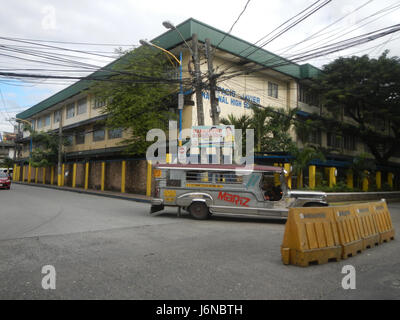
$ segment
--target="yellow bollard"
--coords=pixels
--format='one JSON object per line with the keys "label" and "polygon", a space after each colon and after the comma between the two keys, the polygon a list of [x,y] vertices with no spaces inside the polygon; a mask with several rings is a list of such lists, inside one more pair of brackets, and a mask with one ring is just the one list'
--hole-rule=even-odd
{"label": "yellow bollard", "polygon": [[86,162],[85,167],[85,185],[84,187],[86,191],[88,188],[89,172],[89,162]]}
{"label": "yellow bollard", "polygon": [[316,183],[316,166],[314,165],[310,165],[309,168],[309,186],[311,189],[315,189]]}
{"label": "yellow bollard", "polygon": [[101,171],[101,191],[104,191],[105,181],[105,162],[102,162]]}
{"label": "yellow bollard", "polygon": [[51,169],[51,175],[50,184],[53,185],[54,181],[54,166],[52,166]]}
{"label": "yellow bollard", "polygon": [[287,171],[287,175],[286,173],[285,176],[287,179],[287,185],[290,190],[292,186],[291,173],[291,164],[289,163],[285,163],[284,165],[284,169]]}
{"label": "yellow bollard", "polygon": [[64,186],[65,180],[65,164],[62,164],[62,168],[61,179],[61,186]]}
{"label": "yellow bollard", "polygon": [[348,170],[346,176],[347,183],[347,187],[353,189],[354,187],[354,179],[352,170]]}
{"label": "yellow bollard", "polygon": [[146,192],[146,196],[151,196],[151,192],[152,176],[152,165],[150,160],[148,160],[147,163],[147,175]]}
{"label": "yellow bollard", "polygon": [[362,190],[365,192],[367,192],[369,187],[368,174],[369,174],[368,171],[364,171],[365,177],[363,178],[362,185]]}
{"label": "yellow bollard", "polygon": [[[280,174],[278,173],[274,173],[274,184],[275,186],[279,186],[280,184]],[[275,168],[276,167],[279,167],[279,164],[278,163],[274,163]]]}
{"label": "yellow bollard", "polygon": [[16,181],[16,174],[17,168],[16,170],[17,166],[18,165],[14,164],[13,171],[12,181]]}
{"label": "yellow bollard", "polygon": [[393,173],[389,172],[388,175],[388,184],[392,189],[393,187]]}
{"label": "yellow bollard", "polygon": [[329,187],[334,187],[332,186],[336,185],[336,175],[337,171],[335,167],[330,167],[329,170]]}
{"label": "yellow bollard", "polygon": [[72,183],[72,187],[75,188],[76,186],[76,169],[77,165],[75,162],[73,165],[73,172]]}
{"label": "yellow bollard", "polygon": [[25,180],[25,167],[23,164],[22,169],[22,182],[26,181]]}
{"label": "yellow bollard", "polygon": [[39,172],[38,168],[35,168],[35,182],[37,185],[38,181],[38,170]]}
{"label": "yellow bollard", "polygon": [[376,173],[376,185],[378,190],[380,190],[382,186],[381,179],[381,173],[382,172],[378,171]]}
{"label": "yellow bollard", "polygon": [[122,161],[121,172],[121,192],[124,193],[125,193],[126,174],[126,161]]}
{"label": "yellow bollard", "polygon": [[29,163],[28,168],[28,175],[27,182],[30,183],[31,181],[31,166]]}
{"label": "yellow bollard", "polygon": [[172,154],[168,153],[166,155],[166,163],[168,164],[172,162]]}
{"label": "yellow bollard", "polygon": [[46,169],[47,168],[43,167],[42,174],[43,178],[42,176],[42,183],[45,184],[46,182]]}

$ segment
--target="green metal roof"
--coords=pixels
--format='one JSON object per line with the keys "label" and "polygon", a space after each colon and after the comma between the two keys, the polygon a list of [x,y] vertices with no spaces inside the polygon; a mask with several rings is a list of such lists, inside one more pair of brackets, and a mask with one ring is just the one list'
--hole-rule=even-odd
{"label": "green metal roof", "polygon": [[[197,33],[199,41],[204,42],[206,38],[210,39],[212,45],[215,46],[226,36],[224,40],[218,48],[234,55],[265,66],[276,65],[281,65],[272,69],[297,79],[302,79],[316,76],[321,70],[309,64],[299,65],[263,49],[261,49],[248,42],[233,36],[192,18],[191,18],[176,26],[186,41],[192,39],[192,34]],[[16,118],[26,119],[44,110],[73,96],[90,87],[92,81],[88,80],[81,80],[66,88],[26,110],[18,114]],[[175,30],[170,30],[150,41],[168,50],[170,50],[183,42],[179,35]],[[107,73],[101,70],[95,72],[90,76],[99,76]],[[108,68],[125,57],[122,57],[105,67]]]}

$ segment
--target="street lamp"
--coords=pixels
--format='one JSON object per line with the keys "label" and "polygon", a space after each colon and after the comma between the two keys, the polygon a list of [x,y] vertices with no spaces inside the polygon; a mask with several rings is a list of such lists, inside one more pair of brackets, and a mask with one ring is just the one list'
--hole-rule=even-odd
{"label": "street lamp", "polygon": [[184,38],[180,31],[179,30],[172,22],[168,21],[165,21],[162,23],[164,27],[171,30],[175,30],[179,35],[184,42],[185,44],[188,48],[192,55],[193,57],[193,53],[191,48]]}
{"label": "street lamp", "polygon": [[180,92],[178,96],[179,121],[179,132],[178,145],[182,147],[182,119],[183,99],[183,93],[182,72],[182,52],[180,52],[179,59],[173,54],[169,51],[152,43],[145,40],[141,40],[139,41],[141,45],[150,46],[154,47],[166,53],[171,56],[177,61],[179,65],[180,81]]}

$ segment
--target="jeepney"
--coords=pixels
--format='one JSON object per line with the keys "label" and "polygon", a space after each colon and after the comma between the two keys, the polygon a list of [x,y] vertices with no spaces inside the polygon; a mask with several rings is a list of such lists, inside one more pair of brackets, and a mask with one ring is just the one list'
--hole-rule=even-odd
{"label": "jeepney", "polygon": [[177,207],[179,215],[182,209],[187,210],[194,219],[206,219],[212,214],[248,215],[281,218],[287,218],[289,207],[318,206],[327,206],[325,193],[309,191],[289,190],[286,185],[285,170],[280,167],[259,165],[245,166],[236,165],[196,164],[157,164],[154,168],[154,175],[156,184],[154,196],[151,201],[151,213],[162,211],[166,207]]}

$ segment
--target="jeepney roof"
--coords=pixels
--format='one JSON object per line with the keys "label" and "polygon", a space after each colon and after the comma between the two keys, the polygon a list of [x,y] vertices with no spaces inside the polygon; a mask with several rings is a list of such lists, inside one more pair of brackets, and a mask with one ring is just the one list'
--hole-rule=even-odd
{"label": "jeepney roof", "polygon": [[280,172],[284,169],[281,167],[270,166],[260,165],[241,165],[219,164],[156,164],[154,168],[161,169],[187,170],[197,171],[196,170],[202,171],[206,170],[207,171],[241,171],[246,172],[250,171],[257,172]]}

